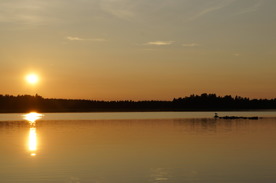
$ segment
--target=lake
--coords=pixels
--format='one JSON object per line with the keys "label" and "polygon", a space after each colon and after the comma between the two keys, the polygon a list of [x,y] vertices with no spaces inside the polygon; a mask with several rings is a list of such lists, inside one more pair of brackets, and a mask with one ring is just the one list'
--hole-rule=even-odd
{"label": "lake", "polygon": [[7,183],[11,182],[60,183],[180,183],[184,182],[191,183],[251,183],[276,182],[276,111],[258,111],[256,112],[219,112],[219,115],[254,116],[263,117],[259,120],[237,119],[233,120],[213,119],[214,112],[162,112],[118,113],[46,113],[42,116],[17,114],[0,114],[0,182]]}

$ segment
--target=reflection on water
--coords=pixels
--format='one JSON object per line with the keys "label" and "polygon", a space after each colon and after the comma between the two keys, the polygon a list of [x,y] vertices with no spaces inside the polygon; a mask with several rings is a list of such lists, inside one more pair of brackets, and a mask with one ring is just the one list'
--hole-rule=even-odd
{"label": "reflection on water", "polygon": [[24,119],[28,121],[29,122],[31,126],[35,126],[36,119],[37,120],[41,118],[42,118],[43,115],[39,113],[33,112],[23,115]]}
{"label": "reflection on water", "polygon": [[28,146],[30,153],[31,156],[36,156],[37,145],[37,141],[36,126],[36,120],[41,119],[43,115],[35,112],[33,112],[23,115],[24,119],[28,121],[30,125],[29,134],[28,142]]}
{"label": "reflection on water", "polygon": [[[26,182],[30,183],[69,182],[82,183],[89,182],[108,183],[106,182],[118,183],[223,183],[251,183],[276,182],[276,140],[276,118],[263,118],[259,120],[245,120],[241,119],[231,120],[216,120],[212,118],[182,119],[114,120],[47,120],[48,115],[41,121],[35,121],[30,124],[25,121],[0,121],[0,182]],[[27,154],[23,146],[26,142],[24,136],[28,138]]]}
{"label": "reflection on water", "polygon": [[35,127],[31,127],[33,128],[30,128],[29,135],[29,142],[28,140],[29,148],[30,153],[31,151],[31,156],[36,156],[37,144],[36,128]]}

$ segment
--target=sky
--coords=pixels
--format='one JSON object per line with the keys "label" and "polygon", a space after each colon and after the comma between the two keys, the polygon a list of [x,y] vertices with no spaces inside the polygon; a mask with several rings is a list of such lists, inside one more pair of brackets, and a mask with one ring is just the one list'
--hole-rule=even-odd
{"label": "sky", "polygon": [[[0,7],[0,94],[20,95],[27,94],[33,95],[37,93],[46,98],[60,98],[106,100],[171,100],[175,98],[204,93],[215,93],[219,95],[236,95],[252,98],[276,98],[276,0],[270,0],[0,0]],[[39,82],[34,85],[27,84],[24,78],[29,73],[36,73],[39,77]]]}

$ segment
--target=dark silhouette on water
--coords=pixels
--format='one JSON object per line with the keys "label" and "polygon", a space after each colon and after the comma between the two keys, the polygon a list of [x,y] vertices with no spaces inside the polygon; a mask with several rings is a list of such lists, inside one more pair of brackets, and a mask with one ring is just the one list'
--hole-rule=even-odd
{"label": "dark silhouette on water", "polygon": [[250,117],[236,116],[227,116],[219,117],[217,113],[216,112],[214,118],[217,119],[246,119],[257,120],[260,118],[256,116]]}
{"label": "dark silhouette on water", "polygon": [[171,101],[161,101],[157,100],[145,101],[134,101],[130,100],[120,101],[110,101],[88,100],[64,99],[54,99],[44,98],[38,95],[33,96],[29,95],[20,95],[16,96],[8,95],[0,95],[0,113],[19,112],[28,112],[32,111],[43,112],[113,112],[120,111],[124,112],[131,111],[211,111],[248,110],[271,109],[276,109],[276,99],[250,99],[237,96],[235,97],[228,95],[222,97],[215,94],[207,94],[205,93],[200,95],[190,95],[189,97],[179,98],[175,98]]}

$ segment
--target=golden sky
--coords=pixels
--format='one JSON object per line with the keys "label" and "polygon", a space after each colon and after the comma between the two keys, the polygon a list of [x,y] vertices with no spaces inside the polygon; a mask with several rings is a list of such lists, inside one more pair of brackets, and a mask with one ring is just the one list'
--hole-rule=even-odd
{"label": "golden sky", "polygon": [[[0,94],[38,94],[48,98],[69,98],[107,100],[146,100],[150,99],[167,100],[192,94],[210,93],[238,95],[253,98],[276,98],[276,88],[276,0],[270,0],[102,0],[0,0],[0,45],[0,73]],[[28,85],[24,79],[27,73],[37,73],[41,80],[35,85]]]}

